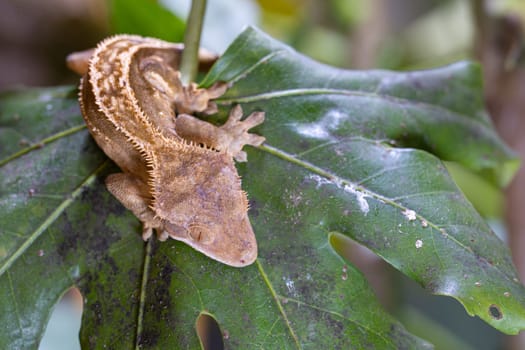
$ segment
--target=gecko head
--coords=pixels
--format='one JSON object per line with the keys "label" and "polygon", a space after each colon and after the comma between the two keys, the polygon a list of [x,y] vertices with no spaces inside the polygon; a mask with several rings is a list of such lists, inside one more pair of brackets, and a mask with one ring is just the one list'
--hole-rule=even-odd
{"label": "gecko head", "polygon": [[235,220],[230,219],[226,226],[219,223],[211,223],[206,220],[199,220],[199,218],[195,218],[188,224],[186,229],[180,226],[174,226],[167,224],[165,228],[171,238],[182,241],[198,251],[215,260],[230,266],[237,267],[241,267],[249,265],[253,263],[257,257],[257,242],[247,215],[245,213],[244,218],[239,218]]}
{"label": "gecko head", "polygon": [[218,224],[213,224],[205,225],[194,223],[188,227],[188,243],[206,255],[218,261],[231,266],[239,267],[246,266],[254,262],[257,256],[257,245],[255,237],[247,215],[237,220],[228,220],[224,225]]}
{"label": "gecko head", "polygon": [[154,198],[152,208],[157,216],[165,222],[165,228],[170,237],[182,241],[211,258],[230,266],[241,267],[253,263],[257,256],[257,243],[248,216],[248,202],[246,193],[242,191],[240,179],[231,157],[225,153],[212,151],[198,147],[187,146],[177,153],[170,149],[160,152],[158,162],[162,167],[155,174],[152,193]]}

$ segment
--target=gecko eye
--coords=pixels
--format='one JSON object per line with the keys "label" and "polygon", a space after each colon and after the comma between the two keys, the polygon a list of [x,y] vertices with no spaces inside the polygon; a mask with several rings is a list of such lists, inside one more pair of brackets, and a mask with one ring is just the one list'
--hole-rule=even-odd
{"label": "gecko eye", "polygon": [[192,240],[201,244],[207,244],[211,243],[214,239],[214,233],[206,227],[204,226],[194,224],[189,227],[188,232],[189,232],[189,236]]}

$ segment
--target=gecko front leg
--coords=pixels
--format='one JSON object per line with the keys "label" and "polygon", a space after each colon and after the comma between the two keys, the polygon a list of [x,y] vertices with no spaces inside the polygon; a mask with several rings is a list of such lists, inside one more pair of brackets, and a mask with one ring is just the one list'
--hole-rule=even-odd
{"label": "gecko front leg", "polygon": [[248,130],[260,124],[264,121],[264,112],[255,112],[251,114],[245,119],[241,121],[242,115],[242,109],[240,105],[236,105],[231,111],[228,119],[225,124],[219,127],[186,114],[182,114],[177,117],[175,124],[175,128],[178,135],[187,140],[227,153],[239,162],[245,162],[247,158],[246,152],[242,151],[244,145],[260,146],[266,139],[259,135],[249,133]]}

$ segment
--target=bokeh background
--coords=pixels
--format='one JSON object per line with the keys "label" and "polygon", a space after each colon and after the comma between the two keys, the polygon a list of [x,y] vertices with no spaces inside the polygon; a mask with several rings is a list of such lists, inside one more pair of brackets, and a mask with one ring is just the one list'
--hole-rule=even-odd
{"label": "bokeh background", "polygon": [[[256,26],[308,56],[328,64],[350,69],[383,69],[406,70],[430,68],[466,59],[479,61],[483,68],[487,107],[501,136],[524,158],[525,152],[525,46],[523,27],[525,16],[525,0],[234,0],[209,0],[202,41],[203,46],[220,53],[247,24]],[[139,33],[181,42],[190,0],[0,0],[0,92],[26,86],[49,86],[78,83],[78,77],[66,69],[64,62],[68,53],[92,47],[102,38],[115,33]],[[458,302],[448,298],[429,295],[413,282],[404,277],[365,249],[354,247],[346,254],[365,273],[385,308],[401,320],[410,331],[434,343],[437,349],[525,349],[525,336],[506,337],[475,318],[468,317]],[[447,164],[461,188],[494,229],[510,246],[521,277],[525,282],[525,172],[521,169],[505,194],[456,164]],[[66,294],[52,316],[40,350],[79,349],[77,338],[81,314],[81,296],[73,289]]]}

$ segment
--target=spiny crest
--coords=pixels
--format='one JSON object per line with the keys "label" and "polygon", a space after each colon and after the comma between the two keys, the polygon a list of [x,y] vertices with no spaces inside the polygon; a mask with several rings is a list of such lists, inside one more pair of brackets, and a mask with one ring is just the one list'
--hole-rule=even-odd
{"label": "spiny crest", "polygon": [[[95,51],[89,73],[91,83],[94,87],[94,92],[98,98],[96,100],[98,106],[106,117],[110,120],[116,129],[124,133],[128,140],[134,141],[136,144],[135,136],[140,134],[143,128],[154,131],[154,129],[151,123],[141,110],[137,110],[137,105],[132,99],[134,95],[129,83],[129,67],[130,57],[136,50],[136,45],[132,45],[127,41],[120,41],[121,37],[113,37],[103,42]],[[131,128],[122,129],[118,126],[123,123],[118,121],[118,117],[134,118],[141,125],[134,128],[138,130]],[[108,49],[108,46],[118,46],[115,48]],[[109,50],[110,56],[104,53]],[[103,72],[105,68],[109,71]],[[128,123],[132,126],[134,123]]]}
{"label": "spiny crest", "polygon": [[250,203],[248,199],[248,195],[246,191],[242,190],[241,189],[242,197],[241,195],[244,209],[245,207],[246,213],[250,208]]}
{"label": "spiny crest", "polygon": [[[151,43],[147,43],[152,41],[156,42],[156,40],[137,40],[137,43],[129,47],[126,51],[126,53],[120,56],[122,70],[120,71],[121,75],[119,79],[121,90],[126,91],[124,102],[128,110],[132,111],[132,115],[141,125],[141,127],[147,130],[147,134],[150,134],[148,142],[171,142],[174,140],[167,139],[160,129],[154,124],[141,107],[134,91],[130,83],[130,68],[136,53],[144,47],[148,47]],[[136,135],[140,135],[140,133],[136,133]]]}
{"label": "spiny crest", "polygon": [[148,118],[145,112],[140,105],[138,99],[136,95],[132,89],[130,89],[129,102],[132,106],[131,108],[135,111],[138,119],[143,122],[145,127],[154,134],[150,141],[153,142],[160,142],[161,144],[170,143],[176,141],[173,139],[167,138],[157,125],[153,124],[150,118]]}
{"label": "spiny crest", "polygon": [[128,34],[118,34],[106,38],[99,43],[96,48],[97,51],[103,51],[110,50],[106,48],[114,45],[118,47],[119,44],[128,45],[128,46],[135,45],[143,44],[147,47],[164,48],[171,48],[184,49],[184,44],[170,43],[156,38],[148,37],[144,37],[136,35]]}
{"label": "spiny crest", "polygon": [[155,154],[152,152],[150,157],[147,161],[148,175],[149,175],[148,180],[149,193],[151,194],[152,198],[150,205],[151,209],[155,212],[155,217],[158,217],[158,214],[155,209],[157,206],[157,200],[159,196],[158,190],[156,185],[159,181],[158,175],[159,171],[159,162]]}
{"label": "spiny crest", "polygon": [[85,78],[83,77],[81,77],[80,81],[77,96],[78,94],[78,100],[82,113],[84,113],[85,109],[85,105],[83,100],[83,87],[85,83]]}
{"label": "spiny crest", "polygon": [[[93,63],[91,67],[92,84],[97,87],[96,92],[100,102],[99,107],[105,115],[109,117],[117,130],[121,131],[134,148],[138,150],[146,164],[148,177],[147,183],[154,200],[150,206],[155,206],[156,191],[155,186],[158,171],[157,167],[158,161],[153,153],[148,149],[150,143],[170,144],[178,149],[183,143],[177,142],[164,136],[162,132],[151,121],[140,106],[137,98],[129,82],[130,66],[133,55],[143,46],[138,43],[143,42],[138,36],[136,45],[120,45],[114,44],[123,38],[118,36],[106,40],[100,44],[95,53]],[[148,140],[143,140],[137,136],[142,130],[129,130],[129,128],[121,128],[114,118],[124,114],[133,118],[144,128],[150,136]],[[106,51],[108,46],[120,46],[116,48],[111,48],[112,55],[104,57],[99,54],[99,50]],[[101,72],[100,70],[104,64],[113,69],[108,72]]]}
{"label": "spiny crest", "polygon": [[158,180],[156,175],[158,171],[156,168],[156,164],[158,164],[158,160],[156,158],[155,154],[146,148],[143,148],[140,152],[145,162],[146,166],[147,175],[148,175],[147,181],[147,185],[149,189],[149,193],[153,196],[150,206],[154,206],[156,195],[155,185]]}

